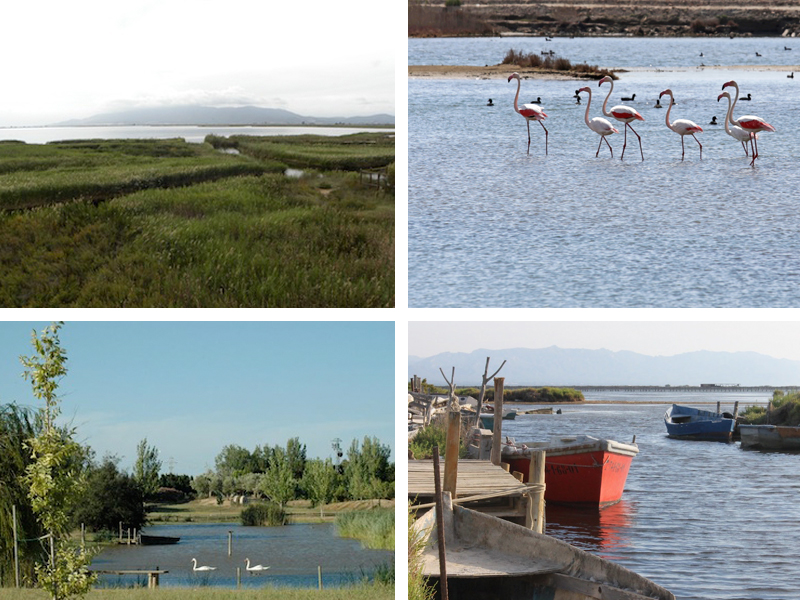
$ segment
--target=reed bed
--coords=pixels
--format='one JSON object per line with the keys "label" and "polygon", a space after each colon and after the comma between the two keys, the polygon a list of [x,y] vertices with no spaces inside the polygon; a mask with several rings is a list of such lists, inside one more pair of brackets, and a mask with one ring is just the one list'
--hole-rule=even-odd
{"label": "reed bed", "polygon": [[[0,208],[37,205],[35,209],[0,213],[0,265],[0,307],[44,306],[283,307],[389,307],[394,305],[394,196],[360,185],[357,174],[340,171],[314,171],[296,180],[273,172],[275,167],[251,156],[222,154],[209,144],[108,142],[66,142],[52,148],[0,143]],[[44,167],[54,154],[64,158],[61,168]]]}
{"label": "reed bed", "polygon": [[390,550],[394,549],[394,536],[395,528],[394,509],[389,509],[376,508],[368,511],[348,512],[337,516],[335,523],[339,536],[359,539],[367,547],[373,549],[383,549]]}
{"label": "reed bed", "polygon": [[527,53],[510,49],[507,52],[501,64],[505,64],[517,66],[524,68],[535,68],[544,70],[575,73],[589,75],[598,79],[607,76],[611,76],[614,80],[618,79],[617,75],[606,69],[601,69],[595,65],[590,65],[586,63],[573,64],[568,59],[549,54],[545,55],[534,53]]}

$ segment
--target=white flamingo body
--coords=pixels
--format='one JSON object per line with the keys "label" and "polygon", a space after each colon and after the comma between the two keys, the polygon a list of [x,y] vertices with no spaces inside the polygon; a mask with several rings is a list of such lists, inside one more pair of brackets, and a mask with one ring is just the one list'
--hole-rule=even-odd
{"label": "white flamingo body", "polygon": [[725,119],[725,129],[726,133],[741,143],[747,157],[750,157],[745,142],[750,140],[750,133],[737,125],[730,126],[730,123],[732,108],[731,96],[728,92],[724,92],[718,96],[718,101],[724,97],[728,99],[728,110]]}
{"label": "white flamingo body", "polygon": [[696,137],[695,134],[703,131],[702,128],[692,121],[685,119],[678,119],[670,123],[669,118],[672,106],[673,92],[669,89],[661,92],[659,98],[664,95],[670,95],[670,103],[665,118],[666,126],[681,136],[682,148],[682,160],[684,159],[685,153],[684,136],[691,135],[699,145],[700,151],[700,158],[702,158],[702,145]]}
{"label": "white flamingo body", "polygon": [[619,132],[608,120],[601,117],[595,117],[589,120],[589,113],[591,102],[591,88],[585,87],[577,91],[579,92],[586,91],[589,96],[587,103],[585,115],[585,122],[590,129],[601,136],[596,155],[598,158],[601,144],[605,140],[613,159],[613,150],[605,137]]}
{"label": "white flamingo body", "polygon": [[192,558],[193,567],[193,571],[197,571],[204,572],[216,570],[216,567],[206,566],[197,566],[197,562],[196,558]]}
{"label": "white flamingo body", "polygon": [[745,115],[736,119],[733,118],[732,114],[739,96],[739,88],[737,83],[733,80],[723,84],[722,89],[730,86],[735,88],[736,92],[733,103],[728,114],[728,120],[731,125],[739,126],[745,131],[749,133],[753,152],[752,155],[751,166],[754,166],[754,160],[758,157],[757,140],[757,133],[764,131],[774,132],[776,129],[762,118],[751,115]]}
{"label": "white flamingo body", "polygon": [[516,79],[518,83],[518,87],[514,101],[514,110],[525,118],[528,131],[528,155],[530,148],[530,121],[535,121],[539,122],[545,132],[546,138],[546,155],[547,153],[547,148],[548,132],[542,122],[547,116],[541,107],[535,104],[524,104],[522,109],[519,108],[518,101],[521,84],[519,73],[513,73],[508,79],[509,83],[512,79]]}
{"label": "white flamingo body", "polygon": [[600,80],[598,86],[608,81],[611,85],[608,94],[603,104],[602,111],[606,117],[611,117],[620,122],[625,124],[625,135],[621,160],[624,158],[624,153],[627,142],[627,129],[630,128],[639,140],[641,157],[643,161],[643,153],[640,136],[633,128],[630,123],[635,120],[644,120],[643,116],[633,108],[623,105],[619,105],[612,107],[610,111],[607,108],[607,104],[610,97],[613,92],[614,85],[613,80],[610,76],[605,76]]}
{"label": "white flamingo body", "polygon": [[250,565],[250,559],[246,557],[246,570],[252,573],[257,572],[262,572],[267,570],[271,567],[262,565]]}

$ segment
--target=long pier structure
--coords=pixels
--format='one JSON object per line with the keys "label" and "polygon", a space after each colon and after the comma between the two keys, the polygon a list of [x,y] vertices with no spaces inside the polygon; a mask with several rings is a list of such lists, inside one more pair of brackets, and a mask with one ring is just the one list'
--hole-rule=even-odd
{"label": "long pier structure", "polygon": [[772,394],[776,389],[787,393],[800,391],[800,385],[782,386],[750,386],[728,385],[702,384],[698,386],[632,386],[620,385],[608,386],[586,385],[556,386],[551,387],[567,387],[584,392],[626,392],[649,393],[678,392],[705,393],[767,393]]}

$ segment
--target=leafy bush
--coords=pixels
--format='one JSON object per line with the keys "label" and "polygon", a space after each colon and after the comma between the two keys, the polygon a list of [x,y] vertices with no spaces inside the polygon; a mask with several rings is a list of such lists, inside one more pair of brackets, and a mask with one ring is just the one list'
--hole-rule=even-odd
{"label": "leafy bush", "polygon": [[[414,459],[429,459],[433,457],[433,448],[438,445],[440,454],[444,455],[447,432],[447,428],[444,419],[433,419],[427,426],[423,427],[409,443],[409,449]],[[465,441],[466,432],[462,428],[459,445],[459,458],[465,458],[468,451]]]}
{"label": "leafy bush", "polygon": [[574,65],[568,59],[549,55],[544,56],[534,53],[527,53],[510,49],[507,52],[501,64],[505,64],[517,66],[524,68],[539,68],[547,70],[564,71],[568,71],[591,75],[599,79],[605,76],[609,76],[616,80],[618,77],[613,72],[606,69],[601,69],[595,65],[589,65],[585,63]]}
{"label": "leafy bush", "polygon": [[240,518],[243,526],[281,526],[285,524],[285,512],[281,506],[274,502],[267,501],[253,504],[244,509],[241,513]]}

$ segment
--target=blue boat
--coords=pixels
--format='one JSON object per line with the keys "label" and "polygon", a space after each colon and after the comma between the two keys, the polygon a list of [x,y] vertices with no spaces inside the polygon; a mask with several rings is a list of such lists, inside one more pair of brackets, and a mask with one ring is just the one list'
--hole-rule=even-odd
{"label": "blue boat", "polygon": [[666,412],[664,418],[669,438],[699,440],[724,441],[730,441],[736,420],[730,415],[673,404]]}

